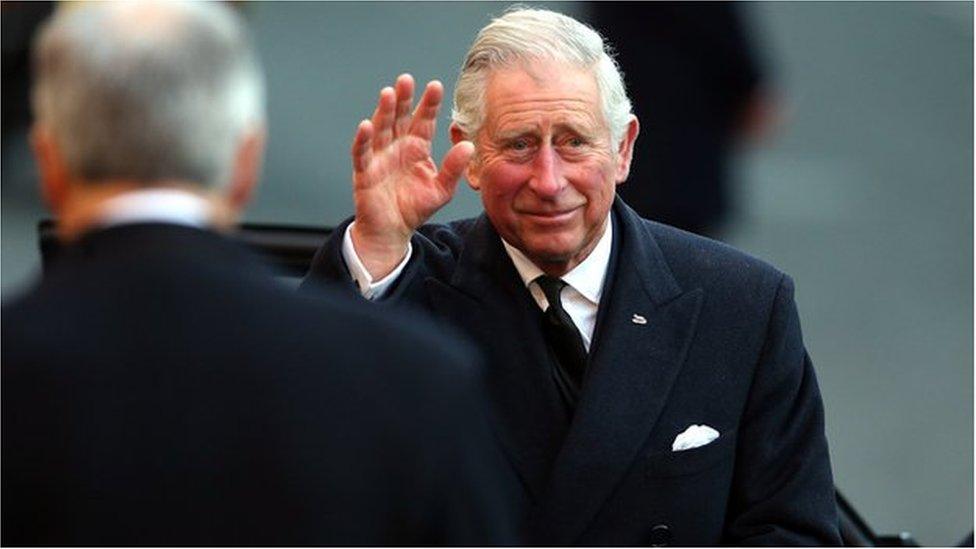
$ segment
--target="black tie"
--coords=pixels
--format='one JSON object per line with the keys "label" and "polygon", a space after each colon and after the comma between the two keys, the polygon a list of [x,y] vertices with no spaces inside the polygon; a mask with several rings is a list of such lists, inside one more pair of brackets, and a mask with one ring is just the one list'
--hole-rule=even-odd
{"label": "black tie", "polygon": [[563,378],[570,386],[574,402],[581,388],[586,364],[587,354],[580,333],[569,315],[562,306],[560,294],[562,290],[567,284],[560,279],[544,275],[536,279],[549,303],[549,307],[545,311],[543,324],[546,337],[557,359]]}

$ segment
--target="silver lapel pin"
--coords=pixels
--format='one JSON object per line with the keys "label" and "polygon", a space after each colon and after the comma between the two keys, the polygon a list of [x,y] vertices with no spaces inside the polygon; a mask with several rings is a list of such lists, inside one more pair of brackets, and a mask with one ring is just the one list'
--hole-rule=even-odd
{"label": "silver lapel pin", "polygon": [[645,317],[638,314],[633,314],[632,319],[631,319],[634,324],[643,325],[647,324],[647,320]]}

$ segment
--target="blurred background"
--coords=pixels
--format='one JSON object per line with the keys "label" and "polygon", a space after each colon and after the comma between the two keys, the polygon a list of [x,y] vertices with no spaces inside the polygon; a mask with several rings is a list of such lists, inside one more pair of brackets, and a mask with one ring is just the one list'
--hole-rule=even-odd
{"label": "blurred background", "polygon": [[[627,6],[581,3],[539,3],[591,23],[615,42],[642,128],[633,176],[620,191],[645,214],[718,238],[777,265],[794,277],[806,344],[819,372],[836,484],[876,532],[910,531],[922,545],[954,545],[973,528],[973,3],[770,3]],[[237,5],[251,26],[267,71],[270,137],[262,187],[246,221],[331,227],[352,213],[348,147],[357,122],[371,113],[379,89],[407,70],[419,80],[442,79],[450,96],[462,57],[478,29],[506,8],[505,3],[242,3]],[[49,3],[2,3],[3,84],[2,183],[0,187],[0,294],[7,300],[40,272],[35,224],[46,215],[36,192],[36,177],[27,142],[27,49],[35,24],[51,10]],[[437,218],[443,220],[480,213],[479,197],[465,186]],[[436,158],[447,149],[448,112],[443,112]]]}

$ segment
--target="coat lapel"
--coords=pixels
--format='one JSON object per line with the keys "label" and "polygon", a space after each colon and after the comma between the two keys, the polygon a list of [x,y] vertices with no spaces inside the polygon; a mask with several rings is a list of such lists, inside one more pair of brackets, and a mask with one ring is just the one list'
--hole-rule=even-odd
{"label": "coat lapel", "polygon": [[490,357],[486,382],[493,409],[495,432],[532,500],[538,501],[569,426],[569,416],[551,379],[550,359],[540,328],[537,308],[505,251],[497,234],[486,217],[482,215],[468,234],[452,278],[447,284],[432,278],[426,280],[426,291],[432,307],[439,316],[464,329],[487,350]]}
{"label": "coat lapel", "polygon": [[642,220],[618,199],[614,207],[615,233],[620,238],[602,302],[585,385],[569,434],[557,458],[536,517],[537,532],[546,544],[567,545],[576,541],[628,470],[662,411],[673,383],[679,372],[694,332],[703,294],[700,288],[682,293],[668,268],[658,246]]}

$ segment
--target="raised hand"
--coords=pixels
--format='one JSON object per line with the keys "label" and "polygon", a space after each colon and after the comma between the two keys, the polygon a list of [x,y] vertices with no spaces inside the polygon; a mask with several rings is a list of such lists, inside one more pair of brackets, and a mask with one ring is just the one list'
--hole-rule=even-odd
{"label": "raised hand", "polygon": [[464,140],[456,144],[445,154],[439,171],[431,156],[431,145],[436,129],[436,119],[443,97],[443,87],[439,81],[429,82],[412,115],[410,111],[413,102],[414,80],[409,74],[399,76],[394,88],[386,87],[381,91],[372,119],[361,121],[352,144],[353,182],[356,221],[351,234],[357,254],[373,278],[380,278],[391,272],[402,259],[412,233],[453,197],[458,181],[474,152],[473,144]]}

